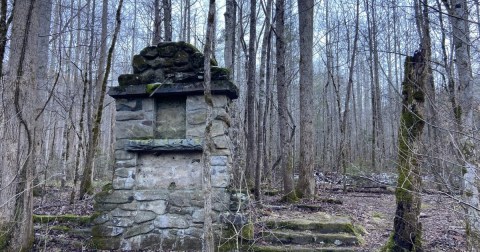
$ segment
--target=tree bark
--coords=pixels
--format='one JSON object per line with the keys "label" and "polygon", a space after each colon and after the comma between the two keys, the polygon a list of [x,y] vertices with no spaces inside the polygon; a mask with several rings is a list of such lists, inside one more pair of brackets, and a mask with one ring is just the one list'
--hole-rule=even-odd
{"label": "tree bark", "polygon": [[314,144],[313,107],[313,28],[314,0],[298,0],[299,21],[300,61],[300,106],[300,170],[298,188],[298,196],[303,197],[310,198],[315,195],[315,180],[313,175],[314,171]]}
{"label": "tree bark", "polygon": [[3,63],[5,55],[6,46],[7,40],[7,34],[9,26],[9,22],[7,20],[7,11],[8,9],[7,0],[1,0],[0,3],[0,77],[4,76],[3,75]]}
{"label": "tree bark", "polygon": [[265,153],[265,146],[266,142],[265,135],[265,125],[266,98],[265,90],[266,82],[266,72],[267,48],[270,44],[271,24],[270,20],[272,0],[268,0],[265,9],[264,34],[263,34],[261,52],[260,74],[259,93],[259,100],[257,118],[258,123],[257,138],[257,144],[258,146],[255,179],[255,196],[256,200],[261,200],[261,182],[263,174],[262,175],[263,166],[267,165],[264,161]]}
{"label": "tree bark", "polygon": [[165,41],[172,41],[172,11],[171,0],[161,0],[163,1],[164,17],[164,23]]}
{"label": "tree bark", "polygon": [[479,119],[478,113],[474,112],[475,108],[480,107],[480,100],[478,97],[480,94],[479,88],[474,84],[470,54],[470,40],[468,14],[468,6],[466,0],[442,0],[449,14],[449,18],[452,28],[452,38],[455,54],[455,62],[458,78],[458,105],[454,111],[455,117],[461,124],[459,127],[463,134],[460,140],[460,157],[463,161],[463,194],[464,200],[472,206],[465,206],[466,216],[467,244],[468,251],[480,251],[480,211],[478,211],[480,204],[478,172],[480,168],[480,158],[476,153],[478,150],[478,139],[475,132],[475,124]]}
{"label": "tree bark", "polygon": [[255,91],[256,87],[256,47],[255,43],[256,39],[256,0],[250,0],[250,32],[248,52],[247,91],[247,106],[246,110],[247,116],[247,132],[246,136],[247,140],[246,153],[246,177],[248,186],[254,186],[254,181],[256,174],[256,156],[257,152],[255,111],[256,97]]}
{"label": "tree bark", "polygon": [[[347,148],[345,142],[346,142],[347,134],[346,130],[347,128],[347,121],[349,120],[350,102],[351,95],[353,87],[353,78],[357,49],[359,30],[359,0],[356,0],[356,9],[355,32],[353,42],[353,46],[350,63],[349,69],[349,73],[347,87],[347,92],[345,100],[344,111],[340,123],[340,131],[341,135],[340,146],[340,160],[341,158],[340,167],[342,172],[345,176],[347,172],[346,170],[347,158]],[[344,178],[344,191],[346,191],[346,181]]]}
{"label": "tree bark", "polygon": [[287,85],[285,65],[285,0],[276,0],[276,16],[275,20],[276,34],[276,65],[277,73],[276,77],[277,87],[278,112],[281,150],[281,157],[280,166],[282,171],[284,196],[283,199],[288,202],[296,201],[298,199],[295,193],[293,175],[293,159],[291,149],[291,141],[289,137],[290,129],[289,125],[288,106]]}
{"label": "tree bark", "polygon": [[215,250],[214,245],[214,235],[211,216],[212,212],[212,184],[210,160],[211,151],[213,150],[214,146],[213,140],[211,132],[212,128],[212,119],[213,103],[211,91],[211,74],[210,61],[212,53],[213,34],[213,30],[215,14],[215,0],[209,0],[209,9],[207,21],[207,34],[204,49],[204,98],[207,105],[207,112],[206,125],[204,137],[204,145],[202,159],[203,163],[202,176],[202,186],[204,198],[204,224],[203,243],[202,245],[203,251],[212,252]]}
{"label": "tree bark", "polygon": [[226,11],[224,15],[225,17],[225,46],[224,55],[225,67],[230,70],[232,79],[235,80],[234,63],[235,65],[235,38],[236,24],[235,26],[236,20],[236,7],[235,0],[226,0]]}
{"label": "tree bark", "polygon": [[421,232],[422,228],[419,218],[421,207],[421,155],[420,155],[422,143],[421,137],[425,123],[424,118],[424,103],[425,95],[424,90],[428,76],[424,49],[416,52],[413,57],[408,56],[405,61],[405,76],[402,85],[402,93],[403,97],[399,136],[398,163],[398,180],[395,194],[397,207],[394,222],[394,231],[385,248],[388,251],[423,251],[421,240]]}
{"label": "tree bark", "polygon": [[154,20],[153,35],[152,44],[154,45],[158,44],[161,40],[161,25],[162,21],[160,15],[160,0],[155,0],[154,3]]}
{"label": "tree bark", "polygon": [[0,148],[3,152],[0,158],[1,175],[0,206],[0,251],[29,251],[33,243],[34,238],[32,217],[33,211],[33,196],[32,192],[33,172],[36,167],[35,158],[36,154],[34,132],[39,122],[35,120],[37,103],[36,83],[38,34],[38,9],[34,0],[17,0],[15,5],[11,39],[10,58],[9,62],[10,74],[4,82],[5,87],[3,98],[11,102],[3,104],[4,114],[7,118],[3,118],[6,123]]}

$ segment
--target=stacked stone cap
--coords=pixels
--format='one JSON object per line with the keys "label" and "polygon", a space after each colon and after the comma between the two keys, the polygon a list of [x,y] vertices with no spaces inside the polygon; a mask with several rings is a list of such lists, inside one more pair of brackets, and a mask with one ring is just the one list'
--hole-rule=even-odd
{"label": "stacked stone cap", "polygon": [[[179,94],[186,93],[190,94],[203,93],[204,69],[204,56],[197,48],[190,44],[182,41],[183,42],[162,42],[155,46],[149,46],[143,49],[139,54],[134,56],[132,62],[133,74],[123,74],[118,77],[119,87],[110,88],[109,94],[115,98],[125,96],[151,96]],[[230,80],[230,74],[229,69],[218,67],[216,61],[211,59],[211,72],[212,94],[225,94],[234,99],[238,97],[238,89]]]}

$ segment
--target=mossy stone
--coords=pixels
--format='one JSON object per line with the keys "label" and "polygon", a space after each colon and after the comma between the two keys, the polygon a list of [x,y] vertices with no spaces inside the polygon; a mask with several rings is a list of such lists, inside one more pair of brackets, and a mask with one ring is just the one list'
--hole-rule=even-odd
{"label": "mossy stone", "polygon": [[189,55],[186,51],[182,50],[179,50],[175,55],[174,60],[174,64],[177,66],[181,66],[185,65],[189,63]]}
{"label": "mossy stone", "polygon": [[149,95],[150,94],[156,90],[160,85],[161,87],[161,84],[159,83],[155,83],[153,84],[147,84],[146,87],[146,91]]}
{"label": "mossy stone", "polygon": [[190,56],[190,61],[193,67],[196,68],[202,68],[204,65],[204,55],[202,53],[198,52],[194,53]]}
{"label": "mossy stone", "polygon": [[133,72],[135,74],[141,73],[142,72],[146,70],[149,66],[146,61],[144,57],[140,55],[134,55],[132,62]]}
{"label": "mossy stone", "polygon": [[121,74],[123,75],[119,75],[118,80],[119,86],[138,85],[142,84],[142,80],[140,75],[136,74]]}
{"label": "mossy stone", "polygon": [[226,68],[224,68],[213,66],[211,68],[211,75],[212,80],[229,80],[230,76],[230,71]]}
{"label": "mossy stone", "polygon": [[176,45],[176,43],[172,42],[161,42],[163,43],[159,43],[157,47],[158,55],[161,57],[173,57],[177,51],[178,49]]}
{"label": "mossy stone", "polygon": [[158,56],[157,46],[149,46],[149,47],[145,47],[145,48],[141,50],[140,55],[147,59],[152,59]]}
{"label": "mossy stone", "polygon": [[191,53],[199,52],[199,50],[193,45],[189,43],[182,41],[178,42],[177,41],[177,45],[183,50],[190,54]]}
{"label": "mossy stone", "polygon": [[97,249],[108,250],[116,250],[120,248],[120,245],[121,241],[119,237],[93,237],[92,239],[92,243],[93,247]]}
{"label": "mossy stone", "polygon": [[153,69],[164,68],[168,68],[173,66],[174,64],[174,59],[170,58],[160,57],[155,58],[155,59],[147,61],[147,62]]}

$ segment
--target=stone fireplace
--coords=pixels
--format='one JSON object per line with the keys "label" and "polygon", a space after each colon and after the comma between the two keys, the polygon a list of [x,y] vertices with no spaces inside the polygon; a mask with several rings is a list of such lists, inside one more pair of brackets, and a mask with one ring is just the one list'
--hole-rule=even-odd
{"label": "stone fireplace", "polygon": [[[113,249],[128,250],[149,249],[162,251],[181,250],[193,251],[200,250],[202,245],[204,202],[202,190],[202,148],[207,110],[203,95],[203,66],[204,56],[193,46],[184,42],[166,42],[153,46],[147,47],[132,58],[133,73],[119,76],[119,86],[110,88],[108,93],[116,101],[115,143],[115,168],[112,183],[95,196],[95,213],[92,231],[94,246],[99,249]],[[231,195],[228,190],[232,173],[231,142],[228,132],[230,126],[229,105],[232,99],[237,99],[238,89],[229,79],[229,73],[226,69],[217,67],[212,59],[212,90],[214,105],[212,134],[215,148],[212,152],[210,163],[212,176],[214,223],[220,224],[220,215],[229,211]]]}

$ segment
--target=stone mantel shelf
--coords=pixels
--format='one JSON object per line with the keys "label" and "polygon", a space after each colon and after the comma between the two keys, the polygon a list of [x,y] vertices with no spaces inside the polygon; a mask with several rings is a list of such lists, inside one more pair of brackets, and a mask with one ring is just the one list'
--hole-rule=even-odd
{"label": "stone mantel shelf", "polygon": [[[191,82],[187,83],[157,83],[137,85],[120,86],[110,87],[108,94],[115,99],[121,98],[140,97],[147,97],[176,96],[196,95],[204,93],[203,82]],[[231,81],[223,80],[218,81],[212,81],[211,86],[211,92],[215,95],[226,95],[232,99],[238,98],[238,89]]]}
{"label": "stone mantel shelf", "polygon": [[138,152],[155,152],[166,151],[164,152],[173,151],[203,151],[203,139],[156,139],[140,140],[136,140],[130,139],[132,140],[128,140],[125,146],[125,150],[129,151]]}

